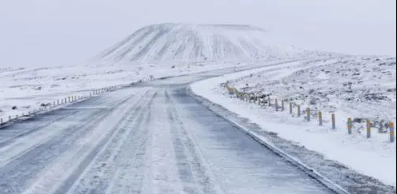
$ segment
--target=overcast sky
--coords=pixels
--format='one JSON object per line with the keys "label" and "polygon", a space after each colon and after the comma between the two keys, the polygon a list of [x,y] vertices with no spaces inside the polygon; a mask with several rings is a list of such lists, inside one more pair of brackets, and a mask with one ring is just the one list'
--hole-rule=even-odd
{"label": "overcast sky", "polygon": [[0,66],[37,66],[78,65],[142,27],[151,24],[168,22],[248,24],[257,26],[277,33],[292,44],[311,49],[316,49],[355,54],[367,54],[396,55],[396,0],[195,0],[49,0],[0,0]]}

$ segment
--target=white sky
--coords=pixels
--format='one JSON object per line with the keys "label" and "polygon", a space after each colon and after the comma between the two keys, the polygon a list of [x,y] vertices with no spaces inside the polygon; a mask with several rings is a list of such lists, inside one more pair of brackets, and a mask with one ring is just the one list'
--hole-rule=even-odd
{"label": "white sky", "polygon": [[15,66],[40,66],[75,65],[84,62],[101,51],[111,46],[143,26],[151,24],[169,22],[249,24],[279,33],[281,37],[295,45],[306,48],[339,52],[351,54],[369,54],[396,55],[396,0],[195,0],[49,0],[0,0],[0,67]]}

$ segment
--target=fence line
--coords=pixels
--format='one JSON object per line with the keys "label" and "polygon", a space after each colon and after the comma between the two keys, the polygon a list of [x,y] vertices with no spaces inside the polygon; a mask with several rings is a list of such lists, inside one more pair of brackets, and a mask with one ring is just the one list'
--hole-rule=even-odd
{"label": "fence line", "polygon": [[[75,103],[84,101],[96,96],[106,93],[129,87],[136,84],[135,82],[133,83],[127,84],[123,84],[112,86],[96,89],[90,91],[88,95],[78,96],[69,96],[65,98],[54,100],[56,101],[41,104],[40,108],[36,109],[26,112],[20,113],[20,115],[8,116],[8,118],[0,118],[0,129],[4,127],[20,121],[25,120],[32,117],[49,112],[61,106],[70,105]],[[136,83],[139,83],[143,81],[140,81]],[[149,80],[147,81],[151,81],[153,80]]]}
{"label": "fence line", "polygon": [[[237,97],[239,99],[251,103],[253,102],[263,108],[273,106],[271,95],[256,95],[253,93],[249,93],[241,92],[234,87],[230,87],[229,84],[233,83],[255,76],[255,74],[250,74],[252,75],[242,77],[226,83],[221,85],[226,88],[229,94]],[[313,110],[309,107],[303,111],[301,105],[293,102],[289,100],[289,111],[291,115],[294,115],[294,109],[297,108],[297,116],[298,118],[302,116],[302,114],[306,115],[304,119],[308,122],[311,122],[313,117],[314,118],[318,119],[319,126],[324,126],[324,116],[322,111]],[[384,126],[389,133],[390,137],[390,142],[395,143],[395,126],[393,122],[388,122],[385,126],[381,123],[379,124],[381,130]],[[371,122],[369,119],[365,121],[366,123],[366,133],[368,139],[372,138],[372,129],[375,125],[373,124],[376,122]],[[353,132],[354,120],[351,118],[347,118],[347,133],[352,136]],[[336,120],[337,122],[336,114],[332,112],[331,115],[331,127],[334,131],[336,128]],[[274,99],[274,106],[276,111],[280,111],[279,103],[280,99]],[[285,110],[285,104],[288,100],[281,99],[281,111],[284,112]],[[264,72],[260,72],[256,74],[260,74]]]}

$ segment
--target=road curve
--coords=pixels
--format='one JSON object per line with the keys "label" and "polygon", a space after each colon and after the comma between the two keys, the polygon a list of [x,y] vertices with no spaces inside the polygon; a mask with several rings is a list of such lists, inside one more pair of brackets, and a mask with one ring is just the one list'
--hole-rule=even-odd
{"label": "road curve", "polygon": [[217,75],[213,72],[205,74],[165,80],[113,92],[78,103],[0,130],[0,194],[7,194],[264,194],[328,194],[332,192],[304,173],[246,135],[232,124],[216,115],[187,94],[186,89],[187,84],[196,80]]}

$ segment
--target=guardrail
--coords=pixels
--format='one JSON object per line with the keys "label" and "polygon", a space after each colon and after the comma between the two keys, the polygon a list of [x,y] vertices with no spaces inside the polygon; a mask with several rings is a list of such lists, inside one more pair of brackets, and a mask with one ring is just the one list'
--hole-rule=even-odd
{"label": "guardrail", "polygon": [[[234,87],[229,86],[230,81],[221,85],[223,87],[225,87],[229,94],[234,96],[239,99],[246,102],[256,104],[263,108],[271,108],[276,111],[286,111],[286,103],[289,104],[289,114],[295,117],[300,117],[304,116],[304,121],[311,122],[315,120],[318,122],[319,126],[323,126],[326,122],[324,113],[320,110],[314,110],[309,107],[305,109],[303,109],[302,105],[295,103],[295,102],[283,99],[272,99],[272,94],[263,95],[259,95],[252,93],[248,93],[240,91]],[[383,123],[381,122],[372,121],[369,119],[360,119],[346,118],[347,129],[347,133],[352,136],[354,124],[361,124],[365,123],[366,133],[368,139],[372,138],[373,128],[378,127],[380,133],[382,132],[389,133],[390,137],[390,142],[393,143],[395,142],[395,124],[392,122]],[[336,123],[337,121],[337,116],[335,112],[330,112],[330,126],[334,131],[337,127]],[[254,75],[250,75],[244,77],[233,80],[232,82],[238,82]]]}

